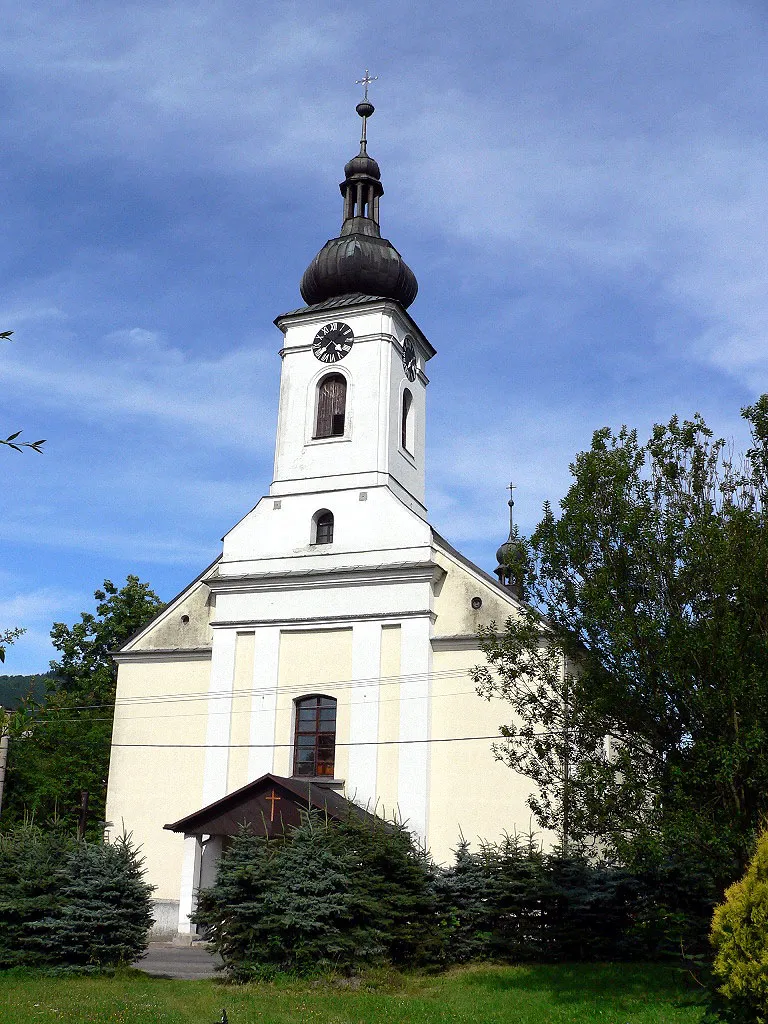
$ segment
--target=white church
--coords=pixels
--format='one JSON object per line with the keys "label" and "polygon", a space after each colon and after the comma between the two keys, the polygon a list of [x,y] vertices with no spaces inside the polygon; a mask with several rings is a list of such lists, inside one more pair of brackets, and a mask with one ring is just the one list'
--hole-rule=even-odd
{"label": "white church", "polygon": [[475,636],[479,624],[514,616],[520,607],[514,581],[501,563],[495,579],[464,557],[431,527],[425,502],[425,445],[428,369],[436,350],[407,311],[417,294],[416,277],[378,227],[382,179],[377,162],[367,154],[366,123],[374,108],[367,99],[356,106],[362,121],[361,151],[344,166],[342,228],[316,255],[300,282],[305,306],[277,317],[281,377],[273,480],[266,495],[225,535],[221,555],[120,651],[106,817],[116,830],[129,829],[145,856],[149,881],[155,886],[155,935],[192,937],[196,889],[212,882],[222,846],[244,820],[267,835],[291,825],[309,805],[340,815],[353,804],[406,821],[439,861],[448,861],[460,835],[493,839],[529,824],[528,783],[493,758],[491,746],[506,709],[477,697],[468,670],[484,660]]}

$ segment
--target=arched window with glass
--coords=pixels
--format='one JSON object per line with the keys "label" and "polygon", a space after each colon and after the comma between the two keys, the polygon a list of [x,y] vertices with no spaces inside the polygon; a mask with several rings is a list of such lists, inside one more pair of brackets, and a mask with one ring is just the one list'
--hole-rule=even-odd
{"label": "arched window with glass", "polygon": [[293,775],[297,777],[334,777],[336,722],[336,700],[327,696],[316,695],[295,700],[295,731]]}
{"label": "arched window with glass", "polygon": [[414,439],[415,435],[414,424],[413,395],[409,389],[405,388],[402,396],[401,419],[401,447],[410,454],[414,454]]}
{"label": "arched window with glass", "polygon": [[334,518],[333,513],[326,509],[321,509],[313,516],[311,536],[311,544],[316,545],[330,544],[333,542],[334,530]]}
{"label": "arched window with glass", "polygon": [[318,384],[317,393],[317,406],[314,438],[340,437],[344,435],[346,419],[347,382],[343,374],[335,373],[324,377]]}

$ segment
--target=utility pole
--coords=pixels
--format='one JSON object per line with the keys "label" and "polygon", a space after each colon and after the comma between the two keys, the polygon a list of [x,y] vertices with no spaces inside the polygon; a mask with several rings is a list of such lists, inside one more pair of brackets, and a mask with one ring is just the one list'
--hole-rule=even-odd
{"label": "utility pole", "polygon": [[89,795],[89,791],[85,790],[81,790],[80,795],[81,799],[79,807],[78,832],[78,839],[82,841],[85,837],[88,814]]}
{"label": "utility pole", "polygon": [[[3,734],[0,738],[0,815],[2,812],[2,807],[8,755],[9,741],[9,737],[7,733],[3,732]],[[5,715],[4,708],[0,707],[0,722],[4,721]]]}

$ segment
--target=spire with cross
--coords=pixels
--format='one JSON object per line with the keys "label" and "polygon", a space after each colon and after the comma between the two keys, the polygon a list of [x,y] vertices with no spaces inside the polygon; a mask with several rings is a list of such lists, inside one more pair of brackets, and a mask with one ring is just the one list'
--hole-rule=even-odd
{"label": "spire with cross", "polygon": [[510,511],[509,515],[510,519],[510,528],[509,539],[513,540],[514,526],[513,511],[515,503],[513,491],[518,488],[511,481],[507,488],[510,492],[510,497],[508,504]]}
{"label": "spire with cross", "polygon": [[[363,121],[359,152],[344,165],[344,179],[339,185],[343,200],[342,224],[338,237],[329,241],[312,261],[302,277],[301,293],[307,305],[313,305],[334,297],[358,294],[395,299],[406,309],[413,302],[419,288],[415,276],[391,243],[381,237],[380,218],[380,200],[384,193],[379,164],[367,151],[367,120],[376,110],[369,97],[370,85],[379,79],[367,70],[355,83],[363,88],[364,96],[356,105],[356,112]],[[355,239],[354,247],[348,244],[350,237]]]}
{"label": "spire with cross", "polygon": [[364,87],[364,101],[368,102],[368,85],[377,80],[378,80],[378,76],[371,77],[367,68],[364,76],[361,80],[356,80],[356,84],[363,85]]}
{"label": "spire with cross", "polygon": [[506,489],[510,492],[510,497],[507,503],[509,508],[509,533],[508,538],[499,548],[496,553],[497,565],[495,572],[500,583],[519,598],[523,599],[525,546],[514,523],[513,509],[515,504],[514,493],[518,486],[510,482]]}
{"label": "spire with cross", "polygon": [[363,121],[361,143],[361,152],[365,154],[367,142],[366,141],[367,119],[373,114],[375,109],[368,97],[368,88],[371,83],[378,80],[378,76],[371,77],[367,68],[364,76],[361,80],[356,80],[356,84],[364,86],[364,98],[356,107],[357,112]]}

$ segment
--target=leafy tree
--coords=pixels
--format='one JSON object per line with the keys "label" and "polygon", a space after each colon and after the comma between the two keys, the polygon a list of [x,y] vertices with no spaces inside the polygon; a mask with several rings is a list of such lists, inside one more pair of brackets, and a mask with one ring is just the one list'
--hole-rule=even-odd
{"label": "leafy tree", "polygon": [[104,817],[117,668],[110,655],[164,606],[147,583],[142,583],[137,576],[129,575],[121,589],[105,579],[103,589],[95,591],[96,615],[85,611],[72,627],[55,622],[51,634],[54,646],[60,653],[60,660],[51,662],[52,676],[47,679],[45,699],[38,704],[28,700],[17,714],[17,738],[11,743],[7,779],[7,795],[3,810],[3,821],[18,822],[31,812],[39,821],[73,813],[83,789],[90,793],[90,818],[95,836]]}
{"label": "leafy tree", "polygon": [[768,804],[768,395],[742,412],[752,429],[752,446],[740,459],[733,458],[700,417],[656,426],[644,445],[633,430],[595,432],[590,450],[579,454],[571,467],[573,482],[557,513],[549,506],[530,540],[526,590],[532,605],[517,618],[480,631],[488,664],[474,670],[480,694],[507,700],[511,714],[495,749],[497,756],[535,783],[530,803],[541,826],[559,831],[565,848],[594,840],[602,851],[648,867],[679,855],[706,865],[718,886],[729,883],[745,864],[760,818]]}
{"label": "leafy tree", "polygon": [[[0,437],[0,444],[8,447],[18,452],[22,452],[23,448],[28,448],[42,454],[42,445],[46,443],[44,439],[33,442],[23,442],[18,439],[22,431],[16,431],[4,439]],[[0,332],[0,340],[8,340],[14,332],[9,330]]]}
{"label": "leafy tree", "polygon": [[12,644],[20,636],[26,631],[22,628],[14,628],[0,631],[0,663],[5,662],[6,647]]}

